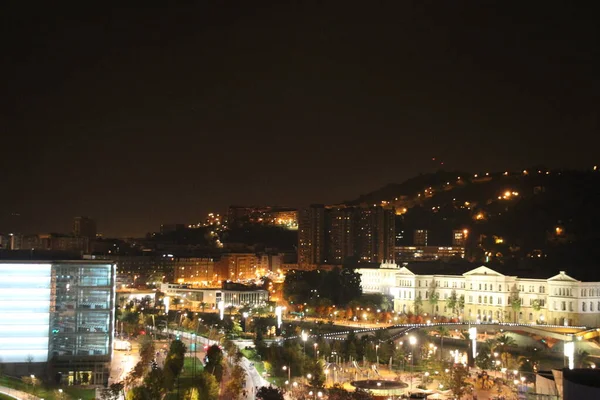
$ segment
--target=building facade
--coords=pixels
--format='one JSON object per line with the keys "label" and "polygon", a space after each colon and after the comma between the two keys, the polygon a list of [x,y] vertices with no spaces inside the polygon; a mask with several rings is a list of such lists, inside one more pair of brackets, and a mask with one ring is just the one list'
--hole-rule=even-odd
{"label": "building facade", "polygon": [[110,262],[80,260],[76,261],[0,261],[0,363],[4,363],[10,374],[30,374],[30,368],[50,379],[59,379],[64,383],[106,385],[108,381],[113,344],[115,299],[115,265]]}
{"label": "building facade", "polygon": [[322,205],[312,205],[308,208],[300,210],[298,222],[298,264],[302,266],[317,265],[323,263],[325,259],[325,207]]}
{"label": "building facade", "polygon": [[394,258],[396,262],[401,263],[416,261],[423,261],[446,260],[458,257],[459,258],[464,258],[465,252],[465,248],[461,246],[395,246],[395,256]]}
{"label": "building facade", "polygon": [[224,288],[193,288],[186,285],[176,284],[161,284],[161,290],[168,298],[175,297],[182,299],[184,304],[183,307],[188,307],[192,309],[200,309],[204,308],[211,309],[216,309],[219,302],[223,301],[226,306],[233,306],[237,307],[249,305],[250,306],[265,306],[269,300],[269,291],[261,289],[253,289],[241,287]]}
{"label": "building facade", "polygon": [[348,261],[353,262],[357,261],[362,263],[381,262],[392,260],[394,256],[395,234],[395,212],[393,208],[381,207],[359,207],[315,205],[300,211],[298,243],[298,263],[302,268],[324,264],[341,265]]}
{"label": "building facade", "polygon": [[[448,274],[423,270],[416,273],[406,267],[397,267],[393,270],[388,264],[383,268],[368,268],[356,270],[364,277],[363,292],[388,293],[393,297],[395,311],[401,313],[426,314],[430,316],[441,316],[475,322],[509,322],[589,326],[600,326],[600,282],[582,282],[567,275],[565,271],[549,278],[527,278],[505,275],[484,266],[473,269],[465,269],[462,273],[454,271]],[[458,301],[464,301],[464,306],[461,310],[456,306],[452,309],[449,300],[455,296]],[[394,271],[396,285],[390,286],[390,271]],[[415,264],[411,269],[418,270],[419,266]],[[437,300],[431,302],[432,294]]]}
{"label": "building facade", "polygon": [[93,219],[86,217],[80,216],[82,217],[75,217],[73,223],[73,235],[77,237],[85,237],[91,240],[95,240],[97,232],[96,223]]}

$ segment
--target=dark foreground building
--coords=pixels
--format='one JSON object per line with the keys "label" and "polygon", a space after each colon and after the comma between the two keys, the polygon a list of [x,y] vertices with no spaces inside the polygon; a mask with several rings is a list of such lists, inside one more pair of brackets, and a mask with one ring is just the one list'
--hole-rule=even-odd
{"label": "dark foreground building", "polygon": [[115,265],[109,261],[76,260],[70,261],[16,261],[0,260],[0,360],[7,374],[18,376],[32,374],[67,384],[82,384],[105,385],[108,381],[113,344],[115,297]]}

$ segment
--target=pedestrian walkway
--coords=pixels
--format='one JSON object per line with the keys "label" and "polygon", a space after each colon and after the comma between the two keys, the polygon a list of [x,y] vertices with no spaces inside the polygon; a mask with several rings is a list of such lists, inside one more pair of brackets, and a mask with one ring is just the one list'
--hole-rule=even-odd
{"label": "pedestrian walkway", "polygon": [[14,389],[2,386],[0,386],[0,393],[14,398],[18,400],[40,400],[40,398],[33,395],[29,393],[24,392]]}

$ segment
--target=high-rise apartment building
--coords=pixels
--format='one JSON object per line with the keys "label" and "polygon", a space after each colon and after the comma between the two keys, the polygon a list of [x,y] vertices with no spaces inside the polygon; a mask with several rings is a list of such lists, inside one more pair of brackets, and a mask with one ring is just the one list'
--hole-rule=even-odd
{"label": "high-rise apartment building", "polygon": [[358,210],[358,222],[356,226],[356,254],[361,262],[379,262],[392,261],[394,258],[395,236],[395,213],[393,209],[388,209],[381,207],[371,207]]}
{"label": "high-rise apartment building", "polygon": [[328,210],[326,221],[327,222],[326,231],[326,244],[327,252],[325,262],[331,264],[341,265],[347,258],[355,256],[355,242],[354,238],[355,232],[355,210],[352,208],[333,208]]}
{"label": "high-rise apartment building", "polygon": [[62,383],[104,385],[108,383],[113,341],[115,301],[115,265],[108,261],[77,260],[73,261],[0,261],[0,362],[8,373],[15,375],[43,374],[49,379],[60,377]]}
{"label": "high-rise apartment building", "polygon": [[92,240],[96,238],[97,230],[96,226],[96,222],[92,219],[84,216],[75,217],[73,223],[73,235],[76,237],[84,237]]}
{"label": "high-rise apartment building", "polygon": [[414,246],[427,246],[428,244],[428,230],[422,229],[418,229],[414,231],[413,242]]}
{"label": "high-rise apartment building", "polygon": [[308,265],[331,264],[340,265],[350,259],[356,259],[360,262],[382,262],[394,259],[395,231],[395,213],[392,208],[374,207],[367,208],[338,206],[334,207],[313,206],[300,212],[298,256],[298,263],[300,267]]}
{"label": "high-rise apartment building", "polygon": [[319,265],[325,261],[325,209],[324,205],[312,205],[308,208],[304,209],[299,212],[298,236],[298,264],[302,266],[311,265]]}
{"label": "high-rise apartment building", "polygon": [[453,230],[452,237],[452,246],[465,246],[468,232],[467,228],[463,230]]}

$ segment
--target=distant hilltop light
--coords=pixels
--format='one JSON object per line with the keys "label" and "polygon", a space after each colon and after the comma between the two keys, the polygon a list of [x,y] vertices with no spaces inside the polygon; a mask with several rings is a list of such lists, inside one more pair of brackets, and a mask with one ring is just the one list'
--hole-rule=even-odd
{"label": "distant hilltop light", "polygon": [[594,171],[596,171],[598,167],[595,165],[593,168]]}

